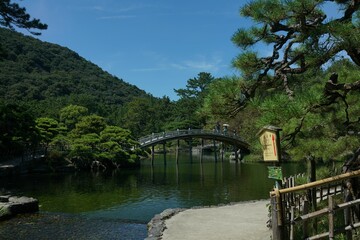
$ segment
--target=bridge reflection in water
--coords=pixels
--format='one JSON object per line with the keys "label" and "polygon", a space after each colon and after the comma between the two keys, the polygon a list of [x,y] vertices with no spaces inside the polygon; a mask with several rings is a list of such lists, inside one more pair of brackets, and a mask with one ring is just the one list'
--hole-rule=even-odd
{"label": "bridge reflection in water", "polygon": [[[163,145],[164,160],[164,164],[166,164],[166,142],[171,141],[177,140],[176,151],[176,160],[178,163],[178,155],[180,143],[179,142],[180,140],[184,140],[188,143],[189,147],[190,155],[191,156],[193,144],[193,138],[197,138],[201,139],[201,149],[200,153],[201,157],[204,149],[204,140],[212,140],[213,142],[214,149],[216,149],[216,142],[221,142],[233,146],[235,157],[234,155],[234,160],[238,161],[239,154],[243,155],[249,153],[249,144],[242,139],[238,134],[234,133],[225,133],[218,131],[213,130],[195,129],[190,129],[186,130],[180,130],[158,133],[154,133],[150,135],[143,137],[138,140],[141,148],[151,147],[151,159],[153,164],[154,158],[154,146],[159,144]],[[215,159],[217,162],[217,155],[215,150]],[[220,150],[223,154],[224,150],[224,149]],[[200,156],[200,161],[202,159]]]}

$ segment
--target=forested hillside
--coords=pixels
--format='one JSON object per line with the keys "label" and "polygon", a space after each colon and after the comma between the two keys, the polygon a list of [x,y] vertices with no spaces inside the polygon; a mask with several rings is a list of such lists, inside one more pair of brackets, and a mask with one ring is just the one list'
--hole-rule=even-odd
{"label": "forested hillside", "polygon": [[172,102],[166,97],[160,99],[154,97],[142,90],[104,71],[94,64],[86,60],[73,51],[55,44],[47,43],[4,28],[0,28],[0,160],[6,160],[18,157],[24,158],[34,156],[32,153],[40,149],[46,152],[46,158],[52,166],[57,164],[62,165],[70,162],[79,168],[90,168],[94,162],[98,166],[109,168],[137,165],[137,156],[142,152],[134,148],[136,144],[135,139],[141,135],[161,130],[168,117],[172,115]]}
{"label": "forested hillside", "polygon": [[145,92],[104,71],[94,64],[86,60],[73,51],[55,44],[43,42],[32,37],[28,37],[21,34],[4,28],[0,28],[0,41],[2,50],[0,60],[0,98],[8,100],[14,100],[28,103],[28,105],[37,116],[54,116],[58,113],[60,109],[70,104],[74,104],[81,105],[88,108],[90,112],[104,116],[115,115],[115,111],[120,111],[120,107],[125,103],[129,102],[135,97],[144,97],[148,95]]}

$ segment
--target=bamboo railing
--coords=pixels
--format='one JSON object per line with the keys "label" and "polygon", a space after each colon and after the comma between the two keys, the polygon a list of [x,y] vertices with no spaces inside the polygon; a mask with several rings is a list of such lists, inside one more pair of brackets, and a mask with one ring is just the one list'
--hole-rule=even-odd
{"label": "bamboo railing", "polygon": [[[352,208],[360,204],[360,199],[356,199],[353,201],[335,204],[334,197],[344,192],[344,181],[360,176],[360,170],[351,172],[324,179],[302,185],[289,187],[282,189],[276,189],[270,192],[271,202],[272,227],[273,233],[273,240],[294,239],[294,231],[295,227],[302,227],[302,239],[322,239],[326,237],[333,239],[335,235],[344,232],[350,231],[354,228],[360,227],[360,223],[356,222],[352,222],[341,228],[334,226],[335,211],[342,210],[351,211]],[[328,213],[328,232],[318,233],[312,236],[309,236],[309,223],[315,219],[322,217]],[[315,199],[318,202],[328,201],[327,206],[319,210],[313,208],[313,212],[309,212],[311,199]],[[316,198],[308,197],[312,194],[316,194]]]}

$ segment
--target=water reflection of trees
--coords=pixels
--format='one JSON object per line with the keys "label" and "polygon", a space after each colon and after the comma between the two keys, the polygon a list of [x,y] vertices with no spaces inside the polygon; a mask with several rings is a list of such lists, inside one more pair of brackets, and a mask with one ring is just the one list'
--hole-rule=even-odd
{"label": "water reflection of trees", "polygon": [[[268,198],[268,194],[272,187],[273,181],[268,179],[266,166],[262,164],[249,164],[231,163],[227,161],[216,163],[210,159],[203,159],[202,163],[195,158],[192,163],[185,157],[176,164],[176,160],[169,155],[167,164],[165,166],[162,160],[158,161],[152,166],[150,162],[145,162],[140,169],[129,170],[123,169],[117,171],[100,173],[80,173],[60,175],[48,175],[26,176],[2,182],[0,187],[17,189],[21,194],[39,198],[42,211],[80,213],[105,209],[122,206],[136,205],[150,207],[157,204],[157,211],[161,211],[161,207],[189,207],[203,205],[215,205],[243,201]],[[298,166],[294,164],[286,173],[298,172]]]}

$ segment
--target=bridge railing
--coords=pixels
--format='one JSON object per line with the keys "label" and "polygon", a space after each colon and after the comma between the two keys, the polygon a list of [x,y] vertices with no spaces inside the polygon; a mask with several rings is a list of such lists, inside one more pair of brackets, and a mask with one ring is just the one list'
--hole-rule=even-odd
{"label": "bridge railing", "polygon": [[195,129],[190,129],[186,130],[178,130],[159,133],[154,133],[147,136],[143,137],[138,140],[140,144],[141,145],[142,145],[157,141],[165,140],[170,138],[187,136],[198,135],[207,135],[220,136],[224,136],[245,142],[244,140],[235,133],[232,132],[230,133],[219,132],[215,130]]}

